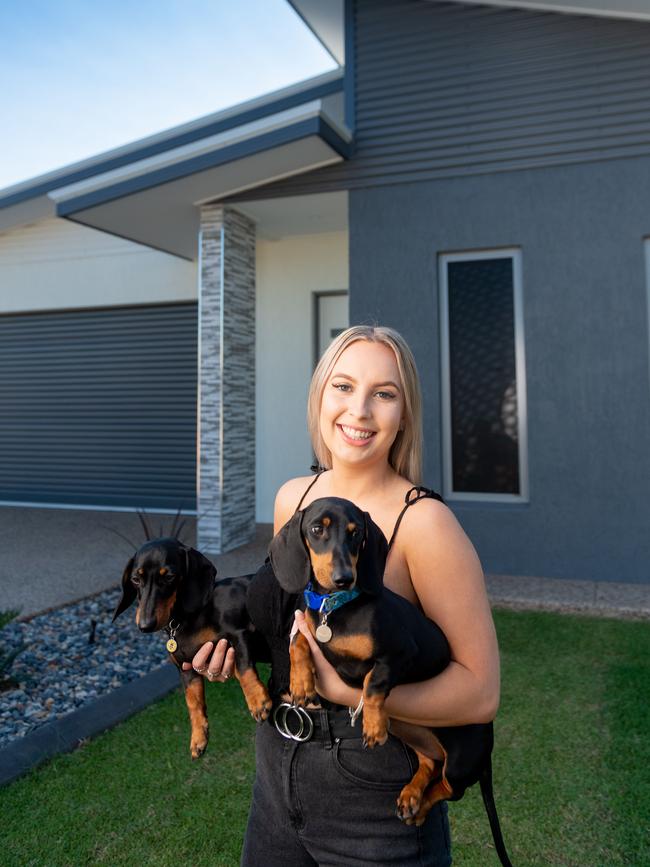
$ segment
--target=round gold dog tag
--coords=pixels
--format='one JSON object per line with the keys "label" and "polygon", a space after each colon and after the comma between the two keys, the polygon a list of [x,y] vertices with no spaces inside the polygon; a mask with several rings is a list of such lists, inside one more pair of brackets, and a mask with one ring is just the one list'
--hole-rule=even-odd
{"label": "round gold dog tag", "polygon": [[172,653],[176,651],[178,646],[176,641],[174,638],[170,638],[167,642],[166,644],[166,648],[168,652]]}
{"label": "round gold dog tag", "polygon": [[332,631],[330,627],[326,624],[322,624],[317,627],[316,632],[316,637],[318,641],[322,643],[326,643],[330,641],[332,637]]}

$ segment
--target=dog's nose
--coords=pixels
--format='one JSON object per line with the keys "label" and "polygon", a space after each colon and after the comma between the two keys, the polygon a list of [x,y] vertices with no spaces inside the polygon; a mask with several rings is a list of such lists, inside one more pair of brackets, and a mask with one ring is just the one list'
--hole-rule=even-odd
{"label": "dog's nose", "polygon": [[141,631],[147,633],[151,632],[156,631],[157,624],[155,616],[152,616],[148,618],[144,618],[141,616],[138,624]]}
{"label": "dog's nose", "polygon": [[354,576],[348,573],[339,575],[334,578],[334,583],[336,587],[340,589],[344,589],[348,588],[353,585],[354,580]]}

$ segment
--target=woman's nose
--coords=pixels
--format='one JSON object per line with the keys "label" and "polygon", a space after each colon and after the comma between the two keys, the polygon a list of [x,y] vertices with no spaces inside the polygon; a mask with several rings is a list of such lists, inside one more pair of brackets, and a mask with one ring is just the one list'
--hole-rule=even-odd
{"label": "woman's nose", "polygon": [[361,418],[366,418],[369,414],[369,401],[368,396],[357,392],[352,399],[349,408],[350,412],[356,417]]}

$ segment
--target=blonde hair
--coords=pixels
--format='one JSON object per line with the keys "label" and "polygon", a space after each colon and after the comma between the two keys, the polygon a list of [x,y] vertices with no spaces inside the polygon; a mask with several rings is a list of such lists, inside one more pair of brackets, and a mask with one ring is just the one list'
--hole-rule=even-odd
{"label": "blonde hair", "polygon": [[389,347],[395,355],[402,387],[404,404],[403,417],[403,429],[398,432],[389,453],[388,462],[394,470],[413,484],[420,484],[422,473],[422,403],[418,372],[413,354],[402,336],[391,328],[379,326],[352,326],[338,335],[324,352],[313,374],[309,391],[307,409],[307,421],[313,449],[320,466],[327,469],[332,467],[331,453],[323,441],[320,429],[320,411],[324,388],[337,360],[346,348],[358,341],[380,343]]}

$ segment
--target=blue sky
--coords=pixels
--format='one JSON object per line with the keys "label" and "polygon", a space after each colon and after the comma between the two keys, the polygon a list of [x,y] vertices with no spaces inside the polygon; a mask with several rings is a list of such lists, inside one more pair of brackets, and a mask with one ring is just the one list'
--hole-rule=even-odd
{"label": "blue sky", "polygon": [[285,0],[27,0],[0,0],[0,189],[120,145],[335,68],[335,63]]}

